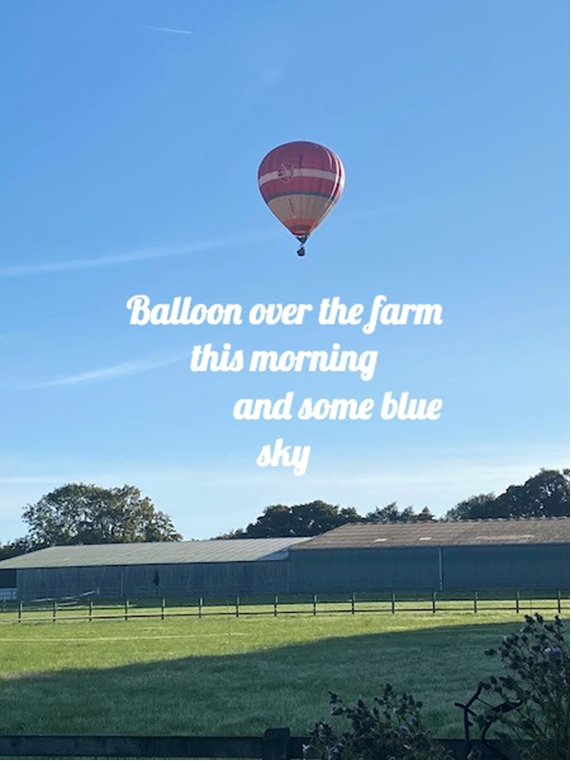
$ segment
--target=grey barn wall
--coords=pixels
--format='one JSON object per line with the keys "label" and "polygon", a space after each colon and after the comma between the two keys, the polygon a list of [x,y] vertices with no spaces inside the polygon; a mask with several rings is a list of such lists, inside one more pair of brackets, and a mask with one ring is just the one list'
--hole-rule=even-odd
{"label": "grey barn wall", "polygon": [[569,545],[554,545],[511,545],[493,546],[447,547],[443,548],[443,572],[446,588],[453,589],[470,588],[479,589],[499,587],[512,588],[558,588],[565,589],[569,587],[569,570],[570,554]]}
{"label": "grey barn wall", "polygon": [[[17,571],[18,597],[23,600],[47,597],[73,596],[94,590],[102,596],[118,597],[165,596],[183,596],[187,595],[218,596],[244,594],[287,593],[289,586],[289,564],[284,561],[250,561],[245,562],[177,564],[71,567],[36,569],[21,569]],[[153,582],[158,579],[158,585]]]}
{"label": "grey barn wall", "polygon": [[0,569],[0,589],[5,588],[15,588],[17,584],[16,570],[6,569]]}
{"label": "grey barn wall", "polygon": [[481,545],[410,548],[354,548],[293,550],[290,554],[290,589],[292,593],[349,593],[363,591],[422,589],[439,590],[501,588],[511,589],[540,588],[569,589],[569,545]]}
{"label": "grey barn wall", "polygon": [[439,551],[437,547],[421,548],[395,548],[377,549],[373,548],[329,549],[315,549],[290,553],[290,588],[292,593],[328,593],[366,591],[373,591],[385,589],[437,589],[439,584]]}

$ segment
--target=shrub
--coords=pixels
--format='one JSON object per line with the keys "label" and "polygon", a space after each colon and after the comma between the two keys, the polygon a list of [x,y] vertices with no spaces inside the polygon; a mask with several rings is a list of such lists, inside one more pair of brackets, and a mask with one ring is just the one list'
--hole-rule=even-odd
{"label": "shrub", "polygon": [[420,715],[422,704],[406,693],[398,695],[389,683],[380,696],[373,699],[374,704],[371,708],[359,699],[355,706],[347,706],[335,693],[330,693],[331,715],[349,721],[350,727],[339,736],[327,722],[318,722],[310,733],[310,741],[304,750],[304,758],[309,759],[442,759],[447,757],[444,749],[431,738],[423,726]]}
{"label": "shrub", "polygon": [[475,719],[482,729],[493,729],[498,737],[520,740],[526,749],[526,757],[536,759],[569,759],[569,722],[570,716],[569,651],[564,634],[562,621],[557,616],[553,622],[546,622],[538,612],[534,617],[526,616],[524,626],[519,632],[505,636],[499,648],[488,650],[486,654],[493,657],[499,656],[505,671],[504,675],[490,677],[482,682],[482,698],[486,698],[486,706]]}

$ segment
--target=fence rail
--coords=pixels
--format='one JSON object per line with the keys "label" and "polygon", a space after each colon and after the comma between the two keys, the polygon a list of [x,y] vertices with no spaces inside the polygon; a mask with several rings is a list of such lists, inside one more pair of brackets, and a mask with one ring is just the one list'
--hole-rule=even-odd
{"label": "fence rail", "polygon": [[0,736],[0,756],[12,759],[21,757],[70,758],[159,758],[174,759],[178,758],[197,759],[222,758],[235,759],[303,759],[302,738],[292,738],[288,729],[269,729],[260,737],[231,737],[93,736]]}
{"label": "fence rail", "polygon": [[171,619],[177,617],[204,618],[214,616],[248,617],[255,616],[346,614],[353,615],[379,613],[394,615],[400,613],[420,613],[427,614],[499,612],[531,613],[536,612],[560,613],[569,606],[568,592],[542,593],[532,596],[517,590],[509,596],[499,597],[477,591],[455,596],[435,592],[421,596],[413,596],[409,593],[371,594],[354,594],[347,596],[318,595],[258,597],[237,595],[233,597],[180,599],[130,600],[111,601],[82,595],[78,598],[50,599],[31,601],[0,601],[0,623],[36,623],[110,620],[148,618]]}
{"label": "fence rail", "polygon": [[[288,728],[267,729],[262,737],[120,736],[0,736],[0,757],[12,759],[31,757],[53,759],[73,758],[162,759],[303,759],[303,747],[309,740],[305,737],[292,737]],[[497,749],[478,740],[468,742],[458,739],[437,739],[448,753],[447,758],[464,759],[471,757],[475,750],[479,759],[520,758],[522,748],[499,741]]]}

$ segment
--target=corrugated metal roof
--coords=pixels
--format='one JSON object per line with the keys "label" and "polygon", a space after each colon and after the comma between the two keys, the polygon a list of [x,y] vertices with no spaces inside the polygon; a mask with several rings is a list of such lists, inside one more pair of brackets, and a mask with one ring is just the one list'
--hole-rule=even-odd
{"label": "corrugated metal roof", "polygon": [[354,548],[377,548],[394,547],[456,545],[541,544],[558,544],[569,543],[570,518],[553,518],[549,519],[506,520],[494,519],[475,521],[443,522],[429,522],[402,524],[352,524],[343,526],[309,540],[293,551],[319,549]]}
{"label": "corrugated metal roof", "polygon": [[277,561],[286,559],[289,547],[308,540],[306,538],[285,538],[214,540],[146,543],[58,546],[45,549],[23,555],[0,562],[0,569],[49,568],[112,565],[134,565],[159,564],[233,562],[254,561]]}

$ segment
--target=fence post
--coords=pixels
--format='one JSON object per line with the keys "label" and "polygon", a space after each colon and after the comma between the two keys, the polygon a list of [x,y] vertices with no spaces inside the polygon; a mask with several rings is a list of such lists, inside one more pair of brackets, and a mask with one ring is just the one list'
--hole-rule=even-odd
{"label": "fence post", "polygon": [[88,604],[88,619],[90,623],[92,622],[93,618],[93,603],[91,599],[89,599]]}
{"label": "fence post", "polygon": [[434,590],[432,593],[432,613],[435,614],[436,612],[436,593]]}
{"label": "fence post", "polygon": [[166,601],[164,597],[163,596],[161,603],[161,620],[163,620],[164,622],[165,616]]}
{"label": "fence post", "polygon": [[476,590],[474,593],[474,598],[473,605],[474,613],[477,613],[478,611],[478,593]]}
{"label": "fence post", "polygon": [[317,595],[314,594],[313,597],[313,615],[316,616],[317,612]]}
{"label": "fence post", "polygon": [[22,601],[19,601],[18,606],[18,623],[20,623],[22,619],[23,608],[23,604]]}
{"label": "fence post", "polygon": [[275,595],[274,598],[274,602],[273,613],[274,617],[277,617],[278,611],[278,595]]}
{"label": "fence post", "polygon": [[56,623],[57,608],[57,604],[55,600],[54,600],[52,604],[52,623]]}
{"label": "fence post", "polygon": [[391,595],[391,613],[394,614],[396,610],[396,593],[393,592]]}
{"label": "fence post", "polygon": [[239,609],[240,599],[238,595],[237,594],[235,601],[235,617],[239,618]]}
{"label": "fence post", "polygon": [[515,597],[515,602],[516,608],[515,606],[516,613],[520,613],[520,594],[519,590],[516,590]]}
{"label": "fence post", "polygon": [[561,590],[558,590],[557,593],[557,608],[558,614],[561,614]]}
{"label": "fence post", "polygon": [[355,615],[355,593],[352,593],[351,602],[351,614]]}
{"label": "fence post", "polygon": [[203,602],[203,598],[201,597],[199,597],[198,604],[198,614],[199,618],[202,618],[202,612]]}
{"label": "fence post", "polygon": [[124,620],[127,621],[128,621],[129,601],[128,599],[125,599],[124,608]]}
{"label": "fence post", "polygon": [[290,736],[290,728],[276,728],[274,729],[267,729],[264,733],[262,740],[262,748],[261,759],[286,759],[289,757],[288,748]]}

